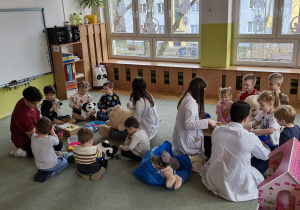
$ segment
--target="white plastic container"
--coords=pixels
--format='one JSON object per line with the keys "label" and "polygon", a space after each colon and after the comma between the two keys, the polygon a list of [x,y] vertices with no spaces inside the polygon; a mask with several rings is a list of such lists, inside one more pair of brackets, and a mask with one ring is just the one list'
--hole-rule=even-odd
{"label": "white plastic container", "polygon": [[68,139],[67,139],[69,144],[74,142],[78,142],[78,135],[75,135],[68,137]]}

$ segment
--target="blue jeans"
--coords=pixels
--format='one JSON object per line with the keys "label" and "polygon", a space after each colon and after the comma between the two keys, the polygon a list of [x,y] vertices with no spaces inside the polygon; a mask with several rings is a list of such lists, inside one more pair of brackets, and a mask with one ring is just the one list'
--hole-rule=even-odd
{"label": "blue jeans", "polygon": [[100,111],[97,112],[97,119],[99,119],[102,120],[100,119],[107,121],[105,120],[109,120],[109,116],[106,114],[102,113],[101,109]]}
{"label": "blue jeans", "polygon": [[65,169],[66,169],[68,165],[68,161],[64,158],[60,156],[57,156],[57,164],[53,167],[49,169],[44,169],[41,171],[52,171],[55,173],[52,175],[55,175],[59,173]]}

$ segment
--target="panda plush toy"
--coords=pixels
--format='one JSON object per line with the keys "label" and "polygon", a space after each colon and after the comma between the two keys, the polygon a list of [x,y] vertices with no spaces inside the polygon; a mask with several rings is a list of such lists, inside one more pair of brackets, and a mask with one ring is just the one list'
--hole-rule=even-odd
{"label": "panda plush toy", "polygon": [[92,103],[92,102],[90,103],[84,103],[82,106],[81,112],[81,116],[85,119],[87,118],[87,113],[91,111],[94,111],[95,109],[96,103]]}
{"label": "panda plush toy", "polygon": [[52,102],[52,104],[56,104],[59,106],[57,107],[52,111],[56,112],[58,117],[61,116],[63,116],[61,109],[61,107],[59,107],[63,104],[57,99],[54,99]]}
{"label": "panda plush toy", "polygon": [[108,159],[112,158],[111,159],[115,157],[117,152],[118,152],[118,147],[114,145],[112,146],[110,146],[110,144],[108,140],[106,140],[102,142],[97,145],[97,147],[100,151],[105,153],[105,158],[103,159]]}

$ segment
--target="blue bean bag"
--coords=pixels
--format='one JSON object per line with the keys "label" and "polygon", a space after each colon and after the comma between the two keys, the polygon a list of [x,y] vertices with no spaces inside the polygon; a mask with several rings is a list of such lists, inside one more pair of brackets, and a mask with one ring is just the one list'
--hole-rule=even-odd
{"label": "blue bean bag", "polygon": [[139,166],[133,173],[134,175],[140,179],[145,183],[154,186],[164,186],[166,183],[166,179],[161,176],[160,174],[160,170],[156,169],[152,164],[151,159],[152,155],[159,156],[161,155],[161,151],[164,150],[168,152],[171,156],[176,158],[178,159],[180,163],[180,167],[176,172],[176,174],[182,178],[182,183],[189,177],[192,171],[192,165],[190,160],[188,156],[186,155],[180,155],[174,156],[172,150],[172,145],[170,142],[166,141],[163,144],[148,151],[147,152],[144,156]]}

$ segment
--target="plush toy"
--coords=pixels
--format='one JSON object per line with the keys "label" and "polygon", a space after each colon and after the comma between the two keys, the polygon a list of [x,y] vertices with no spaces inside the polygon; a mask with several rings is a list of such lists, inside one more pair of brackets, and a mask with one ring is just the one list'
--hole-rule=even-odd
{"label": "plush toy", "polygon": [[103,152],[105,153],[105,159],[110,159],[111,157],[111,159],[115,157],[117,152],[118,152],[118,146],[112,145],[114,146],[110,146],[109,142],[110,141],[106,140],[102,142],[97,145],[98,149]]}
{"label": "plush toy", "polygon": [[114,129],[118,129],[120,131],[125,131],[125,128],[124,123],[127,118],[133,115],[133,111],[125,108],[123,108],[119,105],[117,105],[113,107],[111,112],[109,114],[109,120],[107,120],[105,125],[100,125],[99,127],[99,131],[100,135],[106,138],[109,137],[111,137],[113,128]]}
{"label": "plush toy", "polygon": [[82,24],[83,17],[82,13],[73,13],[73,18],[75,22],[75,25],[82,25],[83,23]]}
{"label": "plush toy", "polygon": [[257,100],[258,96],[259,95],[250,95],[252,96],[248,96],[245,100],[245,102],[247,102],[250,106],[251,107],[250,110],[249,117],[247,122],[244,127],[246,130],[248,127],[250,122],[254,121],[256,116],[259,114],[260,110],[260,106]]}
{"label": "plush toy", "polygon": [[174,190],[177,190],[182,184],[182,178],[177,175],[173,173],[173,168],[172,170],[171,166],[167,166],[166,168],[162,169],[161,170],[161,174],[165,179],[166,177],[166,187],[170,189],[173,187]]}
{"label": "plush toy", "polygon": [[170,166],[171,166],[171,167],[174,171],[178,170],[178,169],[180,166],[180,164],[178,160],[170,155],[167,151],[163,150],[161,152],[161,157],[157,156],[154,156],[153,155],[152,160],[158,163],[158,165],[165,167]]}
{"label": "plush toy", "polygon": [[61,109],[61,107],[59,107],[63,104],[58,100],[60,99],[54,99],[52,103],[58,105],[58,107],[56,107],[53,111],[57,113],[57,116],[63,116]]}
{"label": "plush toy", "polygon": [[87,118],[87,113],[91,111],[94,111],[95,109],[96,103],[92,103],[92,102],[90,103],[84,103],[82,106],[81,112],[81,116],[85,119]]}

